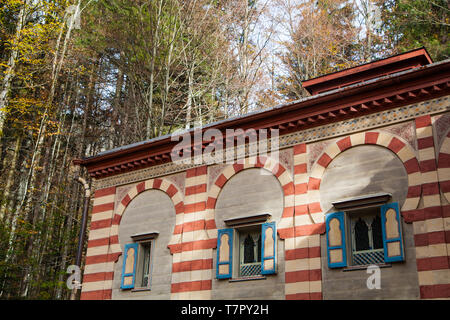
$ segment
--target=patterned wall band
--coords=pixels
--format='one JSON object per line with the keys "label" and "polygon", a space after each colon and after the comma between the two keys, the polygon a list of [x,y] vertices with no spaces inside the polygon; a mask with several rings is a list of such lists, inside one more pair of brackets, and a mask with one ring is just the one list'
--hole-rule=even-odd
{"label": "patterned wall band", "polygon": [[406,199],[401,208],[402,213],[407,220],[416,213],[416,209],[419,203],[422,188],[421,183],[421,174],[415,150],[406,142],[402,138],[386,132],[380,131],[371,131],[367,132],[359,133],[340,139],[330,144],[321,155],[312,167],[308,183],[309,211],[311,214],[315,214],[322,222],[323,214],[320,202],[320,185],[324,172],[327,167],[335,157],[349,148],[360,145],[375,144],[387,148],[397,155],[404,165],[408,178],[408,190]]}
{"label": "patterned wall band", "polygon": [[442,169],[438,171],[435,146],[433,134],[433,125],[431,116],[427,115],[415,119],[417,144],[419,152],[419,163],[421,174],[423,208],[419,209],[413,219],[414,236],[416,251],[416,259],[419,281],[420,295],[421,299],[450,298],[449,239],[450,241],[449,232],[450,218],[444,214],[440,194],[439,186],[445,195],[445,172],[445,168],[450,166],[444,159],[448,159],[445,155],[447,148],[445,140],[441,148],[440,159],[441,163],[439,163]]}

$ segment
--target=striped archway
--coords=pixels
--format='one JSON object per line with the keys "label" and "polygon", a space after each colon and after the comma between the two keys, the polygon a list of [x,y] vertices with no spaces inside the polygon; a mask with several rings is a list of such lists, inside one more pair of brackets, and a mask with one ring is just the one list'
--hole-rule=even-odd
{"label": "striped archway", "polygon": [[227,166],[219,175],[209,189],[206,207],[205,223],[207,232],[210,238],[217,238],[217,230],[215,220],[215,208],[218,197],[225,184],[236,174],[243,170],[251,168],[259,168],[264,169],[273,174],[279,182],[283,190],[284,200],[284,206],[282,216],[277,228],[280,238],[284,240],[293,227],[294,205],[294,184],[292,176],[286,168],[273,158],[260,156],[247,158],[242,163],[238,163]]}
{"label": "striped archway", "polygon": [[349,148],[361,145],[376,145],[384,147],[392,151],[402,162],[406,170],[408,179],[408,190],[406,199],[401,209],[402,213],[406,219],[408,212],[416,209],[419,203],[422,189],[421,182],[421,173],[415,151],[410,145],[401,138],[392,134],[380,131],[371,131],[354,134],[341,139],[328,145],[321,155],[312,167],[308,182],[308,197],[309,201],[308,208],[311,215],[320,217],[320,221],[323,221],[324,214],[320,204],[320,186],[325,170],[334,158]]}
{"label": "striped archway", "polygon": [[438,161],[438,176],[440,188],[444,195],[446,199],[450,202],[450,129],[444,139],[439,152]]}
{"label": "striped archway", "polygon": [[[176,218],[175,228],[174,229],[173,234],[168,246],[170,248],[174,245],[178,244],[181,240],[182,226],[184,210],[184,205],[182,192],[172,183],[168,180],[163,178],[157,178],[155,179],[150,179],[139,183],[130,189],[127,194],[123,197],[116,209],[113,221],[113,226],[117,224],[117,234],[121,219],[126,208],[133,199],[142,192],[153,189],[165,192],[171,199],[175,208]],[[117,257],[121,254],[120,246],[118,247],[111,247],[113,253],[118,254]]]}
{"label": "striped archway", "polygon": [[176,223],[173,234],[169,243],[169,248],[180,241],[182,231],[180,226],[183,220],[184,208],[183,196],[179,189],[172,183],[166,179],[162,178],[157,178],[144,181],[132,187],[115,208],[116,187],[102,189],[95,192],[94,203],[92,214],[86,259],[86,263],[83,280],[81,299],[111,299],[112,293],[112,286],[114,275],[114,266],[122,252],[119,241],[118,232],[121,219],[125,210],[131,201],[139,194],[147,190],[153,189],[165,192],[171,199],[174,205],[176,216]]}

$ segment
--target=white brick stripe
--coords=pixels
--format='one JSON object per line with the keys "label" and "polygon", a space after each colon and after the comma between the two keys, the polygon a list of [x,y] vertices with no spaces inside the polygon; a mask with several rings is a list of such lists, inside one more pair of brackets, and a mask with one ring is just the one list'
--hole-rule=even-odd
{"label": "white brick stripe", "polygon": [[93,206],[95,206],[110,203],[114,203],[115,199],[115,194],[110,194],[112,195],[101,196],[103,197],[94,198]]}
{"label": "white brick stripe", "polygon": [[114,210],[110,210],[106,211],[97,213],[91,215],[91,223],[97,221],[108,219],[109,219],[113,218]]}
{"label": "white brick stripe", "polygon": [[172,284],[184,282],[199,281],[204,280],[208,280],[212,279],[212,270],[210,269],[205,269],[203,270],[184,271],[182,272],[173,272],[172,275]]}
{"label": "white brick stripe", "polygon": [[114,270],[114,266],[115,262],[101,262],[103,263],[90,264],[85,266],[84,273],[85,274],[91,274],[103,272],[113,272]]}
{"label": "white brick stripe", "polygon": [[186,178],[185,181],[185,187],[197,186],[206,182],[203,182],[207,180],[207,176],[206,174],[204,175],[198,176]]}
{"label": "white brick stripe", "polygon": [[86,257],[94,256],[99,255],[107,254],[108,253],[109,245],[103,245],[105,246],[89,247],[87,248]]}
{"label": "white brick stripe", "polygon": [[[195,250],[179,253],[175,253],[173,256],[173,263],[184,262],[197,260],[206,259],[211,259],[212,257],[212,249],[198,249],[200,250]],[[183,255],[183,260],[181,260],[182,258],[182,253]]]}
{"label": "white brick stripe", "polygon": [[89,241],[94,240],[100,239],[109,238],[110,232],[110,227],[108,227],[106,228],[98,229],[94,230],[90,230],[89,235]]}
{"label": "white brick stripe", "polygon": [[450,277],[450,269],[440,269],[442,270],[438,270],[422,271],[418,272],[419,284],[421,286],[429,285],[448,284]]}
{"label": "white brick stripe", "polygon": [[154,180],[155,179],[149,179],[145,181],[144,188],[146,190],[151,189],[153,188]]}
{"label": "white brick stripe", "polygon": [[286,295],[293,294],[302,293],[321,292],[321,282],[320,280],[318,281],[310,281],[300,282],[290,283],[286,283],[285,288],[285,293]]}
{"label": "white brick stripe", "polygon": [[447,254],[447,245],[446,243],[442,243],[440,244],[436,244],[425,246],[416,247],[416,257],[417,259],[424,258],[437,257],[446,256]]}
{"label": "white brick stripe", "polygon": [[397,156],[401,159],[402,162],[405,162],[417,157],[416,156],[414,152],[413,152],[410,146],[406,144],[402,149],[397,152]]}
{"label": "white brick stripe", "polygon": [[[437,173],[438,171],[438,178],[439,182],[448,182],[450,179],[450,168],[442,168],[443,165],[442,160],[438,163],[438,168]],[[442,144],[439,154],[446,155],[450,155],[450,137],[446,136],[443,143]],[[450,192],[444,192],[444,195],[446,199],[450,202]]]}
{"label": "white brick stripe", "polygon": [[87,282],[82,284],[82,291],[85,292],[100,290],[105,290],[112,289],[113,280],[103,280],[103,281]]}
{"label": "white brick stripe", "polygon": [[185,292],[172,293],[171,296],[171,300],[210,300],[211,298],[211,290],[203,290],[199,291]]}
{"label": "white brick stripe", "polygon": [[435,154],[434,147],[428,147],[430,148],[420,149],[419,152],[419,158],[421,161],[432,160],[430,159],[435,159]]}
{"label": "white brick stripe", "polygon": [[431,125],[427,125],[429,126],[418,128],[416,128],[416,132],[417,138],[424,138],[429,137],[433,135],[432,131],[432,127]]}
{"label": "white brick stripe", "polygon": [[450,168],[440,168],[438,169],[439,181],[441,181],[442,182],[450,180]]}
{"label": "white brick stripe", "polygon": [[365,133],[355,133],[357,134],[350,135],[351,145],[353,146],[360,145],[365,143]]}
{"label": "white brick stripe", "polygon": [[285,272],[291,272],[307,270],[316,270],[321,268],[320,259],[322,258],[318,257],[316,258],[309,258],[290,260],[285,261]]}

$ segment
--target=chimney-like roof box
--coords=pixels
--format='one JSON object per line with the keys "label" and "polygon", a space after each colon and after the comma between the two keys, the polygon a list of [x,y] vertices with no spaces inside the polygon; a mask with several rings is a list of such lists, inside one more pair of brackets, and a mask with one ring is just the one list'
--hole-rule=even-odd
{"label": "chimney-like roof box", "polygon": [[419,48],[411,51],[368,63],[344,70],[322,76],[305,81],[301,84],[310,94],[314,95],[351,85],[361,82],[377,78],[391,74],[419,67],[430,64],[433,62],[425,48]]}

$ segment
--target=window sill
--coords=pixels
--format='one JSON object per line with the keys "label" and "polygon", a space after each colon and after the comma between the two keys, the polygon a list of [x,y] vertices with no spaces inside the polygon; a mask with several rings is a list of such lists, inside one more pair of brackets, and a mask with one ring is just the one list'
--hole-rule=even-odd
{"label": "window sill", "polygon": [[140,292],[147,291],[151,291],[151,289],[149,288],[134,288],[136,289],[132,289],[131,292]]}
{"label": "window sill", "polygon": [[349,271],[362,270],[366,270],[369,266],[374,265],[379,267],[380,268],[388,268],[393,266],[390,264],[382,263],[380,264],[362,265],[358,265],[346,267],[341,270],[344,272]]}
{"label": "window sill", "polygon": [[255,276],[245,277],[229,279],[229,282],[240,282],[244,281],[259,280],[265,280],[266,278],[265,276],[259,275],[260,276]]}

